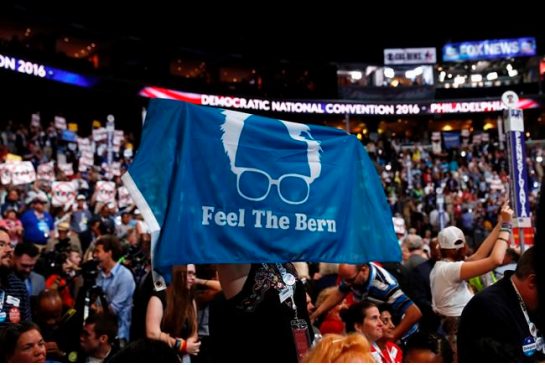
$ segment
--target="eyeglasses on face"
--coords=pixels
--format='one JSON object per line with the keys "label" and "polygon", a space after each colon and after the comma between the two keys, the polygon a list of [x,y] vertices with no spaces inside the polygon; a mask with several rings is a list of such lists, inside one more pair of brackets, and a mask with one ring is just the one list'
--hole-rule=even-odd
{"label": "eyeglasses on face", "polygon": [[355,282],[359,275],[361,271],[361,270],[362,269],[358,270],[356,274],[353,277],[344,279],[344,281],[348,284],[352,285]]}

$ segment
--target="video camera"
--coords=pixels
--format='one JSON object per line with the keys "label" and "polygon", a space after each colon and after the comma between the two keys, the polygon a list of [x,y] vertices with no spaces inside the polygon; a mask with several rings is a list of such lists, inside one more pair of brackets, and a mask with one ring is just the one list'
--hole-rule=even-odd
{"label": "video camera", "polygon": [[54,250],[43,254],[40,258],[40,262],[37,264],[38,272],[46,277],[55,274],[63,276],[64,274],[63,265],[66,260],[68,256],[67,252]]}
{"label": "video camera", "polygon": [[99,271],[99,262],[95,260],[89,260],[81,265],[81,269],[79,270],[78,274],[82,276],[84,282],[82,287],[78,294],[78,297],[76,303],[77,310],[83,314],[84,322],[93,310],[97,310],[101,312],[108,313],[109,311],[108,306],[108,302],[101,287],[97,285],[96,281]]}
{"label": "video camera", "polygon": [[146,274],[146,266],[149,262],[149,258],[143,248],[141,244],[136,245],[130,245],[125,256],[119,261],[124,265],[132,271],[135,277],[135,280],[138,282],[142,276]]}
{"label": "video camera", "polygon": [[96,286],[96,279],[98,275],[99,270],[98,266],[99,262],[95,260],[89,260],[81,265],[81,268],[77,274],[81,275],[84,281],[84,287],[86,288]]}

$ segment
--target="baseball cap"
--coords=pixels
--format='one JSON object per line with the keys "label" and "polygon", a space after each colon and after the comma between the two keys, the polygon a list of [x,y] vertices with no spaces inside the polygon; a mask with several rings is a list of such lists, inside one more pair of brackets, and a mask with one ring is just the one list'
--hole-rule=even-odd
{"label": "baseball cap", "polygon": [[62,222],[57,225],[57,230],[62,230],[66,231],[69,230],[70,227],[68,223],[66,222]]}
{"label": "baseball cap", "polygon": [[48,201],[46,194],[41,191],[40,192],[36,192],[31,190],[31,191],[28,192],[27,197],[25,201],[26,204],[30,204],[34,202],[39,201],[45,203],[49,202]]}
{"label": "baseball cap", "polygon": [[77,194],[76,200],[86,200],[86,198],[83,194],[79,194],[78,196]]}
{"label": "baseball cap", "polygon": [[465,237],[463,232],[458,228],[454,226],[450,226],[445,228],[439,232],[438,237],[439,245],[441,249],[458,249],[464,247],[465,243]]}

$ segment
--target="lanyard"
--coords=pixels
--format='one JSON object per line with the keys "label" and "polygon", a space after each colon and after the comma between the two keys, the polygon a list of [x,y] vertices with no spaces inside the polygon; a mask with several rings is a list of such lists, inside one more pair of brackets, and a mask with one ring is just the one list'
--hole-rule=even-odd
{"label": "lanyard", "polygon": [[[385,346],[384,353],[381,349],[376,343],[377,342],[373,342],[372,347],[373,347],[375,352],[380,356],[381,362],[386,363],[394,363],[394,359],[396,357],[391,355],[393,354],[389,351],[387,344],[385,344]],[[387,357],[384,355],[387,354]]]}
{"label": "lanyard", "polygon": [[[542,343],[543,340],[538,335],[538,333],[536,325],[530,320],[526,305],[523,300],[518,289],[517,288],[514,282],[512,276],[510,279],[518,299],[520,307],[522,311],[526,321],[529,328],[530,333],[536,343]],[[543,353],[545,353],[545,348],[542,347],[537,349]]]}
{"label": "lanyard", "polygon": [[275,264],[280,273],[282,277],[283,282],[288,286],[289,286],[293,287],[295,285],[296,281],[295,276],[290,273],[288,273],[284,266],[281,264],[276,263],[278,264]]}
{"label": "lanyard", "polygon": [[[281,264],[277,263],[275,265],[280,275],[285,286],[284,288],[279,289],[279,294],[280,300],[283,304],[289,298],[291,301],[291,308],[295,311],[294,316],[295,320],[298,320],[297,305],[296,307],[294,296],[296,280],[295,276],[287,271],[285,267]],[[267,269],[269,264],[262,264]]]}
{"label": "lanyard", "polygon": [[386,362],[382,360],[386,360],[383,355],[382,352],[378,346],[374,341],[372,344],[373,349],[372,354],[374,358],[377,363],[383,363]]}

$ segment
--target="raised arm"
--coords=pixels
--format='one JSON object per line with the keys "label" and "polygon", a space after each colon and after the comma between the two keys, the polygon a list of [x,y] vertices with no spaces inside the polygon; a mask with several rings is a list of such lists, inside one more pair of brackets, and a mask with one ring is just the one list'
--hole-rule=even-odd
{"label": "raised arm", "polygon": [[342,302],[346,294],[342,293],[338,288],[336,290],[332,291],[330,295],[320,304],[310,316],[311,323],[313,322],[324,313],[328,312],[331,309],[337,305]]}
{"label": "raised arm", "polygon": [[476,276],[478,276],[488,272],[499,266],[503,261],[506,251],[510,241],[511,231],[511,222],[513,211],[506,202],[502,207],[501,213],[498,226],[495,229],[489,236],[493,236],[495,242],[492,251],[489,256],[481,259],[467,261],[462,264],[460,272],[460,280],[466,280]]}
{"label": "raised arm", "polygon": [[500,229],[501,224],[499,221],[492,231],[486,238],[479,247],[474,253],[474,254],[468,257],[465,261],[476,261],[488,257],[494,246],[496,242]]}
{"label": "raised arm", "polygon": [[502,224],[506,224],[511,225],[512,216],[513,212],[509,205],[509,200],[507,200],[502,206],[499,218],[498,223],[493,230],[487,237],[479,247],[475,253],[466,259],[466,261],[474,261],[478,260],[483,259],[489,256],[498,238]]}

